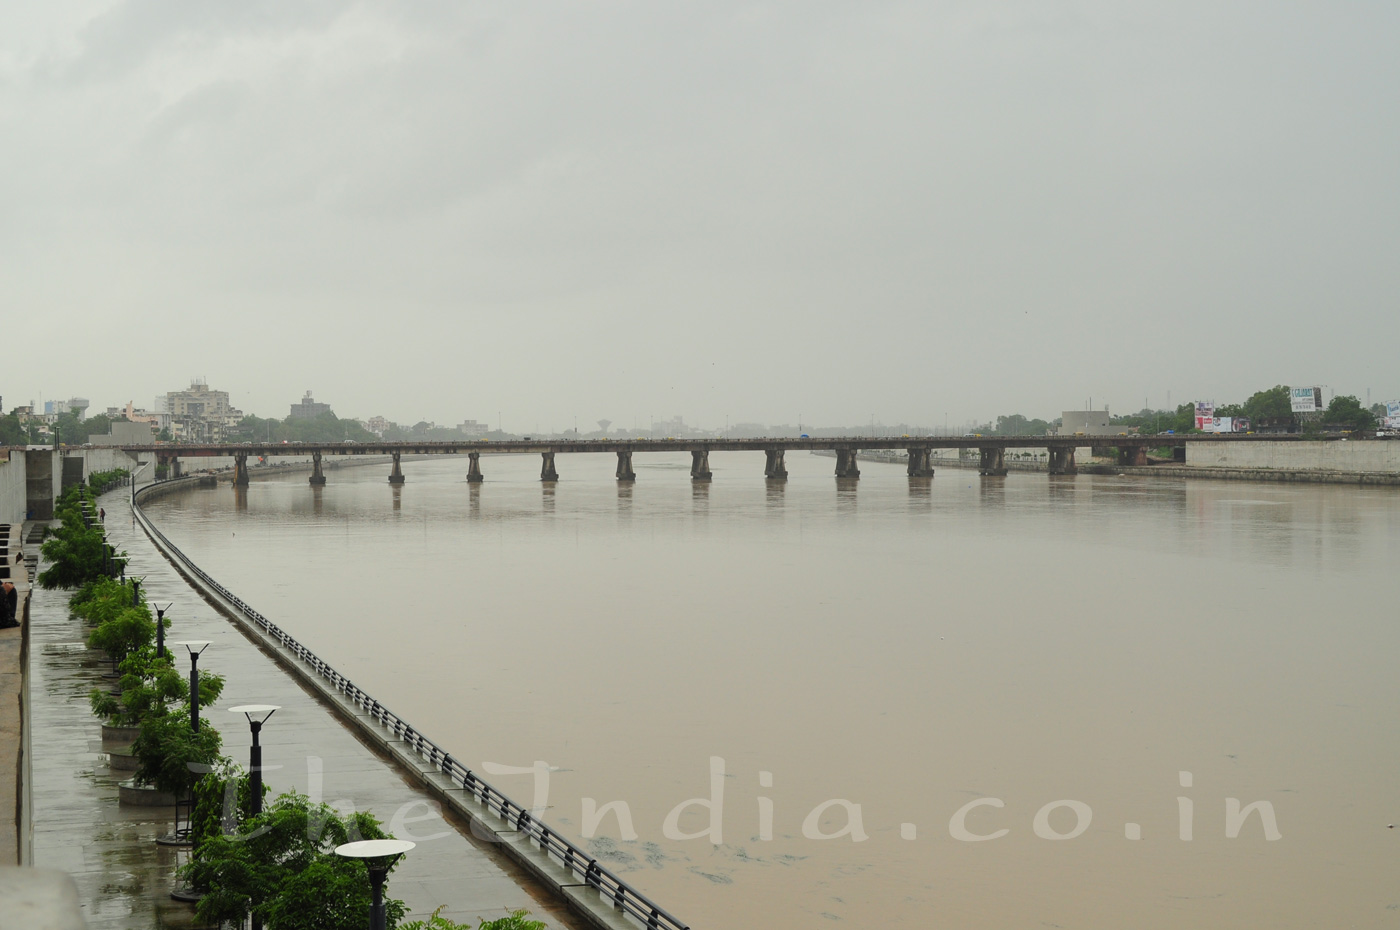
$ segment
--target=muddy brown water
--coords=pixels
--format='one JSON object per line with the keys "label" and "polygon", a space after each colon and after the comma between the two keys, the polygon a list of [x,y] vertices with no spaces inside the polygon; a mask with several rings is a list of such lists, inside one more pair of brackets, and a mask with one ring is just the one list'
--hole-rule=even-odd
{"label": "muddy brown water", "polygon": [[713,483],[692,485],[688,456],[637,455],[635,485],[615,482],[612,455],[560,455],[558,484],[541,484],[538,457],[483,457],[484,485],[468,486],[464,459],[407,463],[405,486],[391,489],[384,466],[339,470],[318,490],[301,475],[162,498],[147,511],[204,568],[420,729],[527,805],[544,778],[500,769],[548,766],[547,819],[694,928],[853,926],[1110,928],[1392,926],[1399,917],[1400,799],[1400,626],[1395,567],[1400,556],[1400,493],[1383,489],[1018,474],[988,481],[952,468],[912,481],[898,467],[864,462],[858,482],[835,481],[830,458],[791,455],[787,483],[764,482],[761,456],[713,454]]}

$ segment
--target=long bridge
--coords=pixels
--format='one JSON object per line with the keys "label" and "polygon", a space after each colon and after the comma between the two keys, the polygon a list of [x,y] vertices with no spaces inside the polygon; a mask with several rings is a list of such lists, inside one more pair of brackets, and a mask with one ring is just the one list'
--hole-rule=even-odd
{"label": "long bridge", "polygon": [[[1149,449],[1170,448],[1183,451],[1187,444],[1303,440],[1299,434],[1241,434],[1093,435],[1079,434],[1065,436],[859,437],[824,438],[545,440],[421,442],[417,441],[309,442],[126,445],[118,447],[129,453],[153,453],[173,478],[180,474],[180,459],[207,457],[233,457],[235,485],[248,485],[248,457],[310,455],[313,466],[310,484],[324,485],[323,456],[386,455],[393,457],[389,483],[402,485],[401,455],[463,455],[468,459],[467,481],[483,481],[481,454],[540,454],[542,481],[558,481],[556,457],[561,454],[616,454],[618,481],[634,481],[633,454],[653,452],[690,452],[692,480],[710,481],[709,453],[716,451],[740,451],[764,454],[764,478],[783,481],[787,476],[784,459],[786,451],[834,451],[836,478],[858,478],[857,454],[864,450],[904,450],[908,456],[907,470],[910,477],[933,477],[933,451],[977,449],[981,476],[1006,476],[1006,449],[1044,448],[1048,454],[1048,470],[1051,475],[1075,474],[1075,450],[1086,447],[1115,447],[1120,465],[1147,465]],[[1307,439],[1347,439],[1339,434]]]}

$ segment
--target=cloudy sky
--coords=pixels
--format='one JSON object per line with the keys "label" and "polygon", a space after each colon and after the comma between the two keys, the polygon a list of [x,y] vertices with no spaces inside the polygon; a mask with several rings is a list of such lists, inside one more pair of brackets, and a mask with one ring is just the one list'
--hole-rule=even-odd
{"label": "cloudy sky", "polygon": [[1400,396],[1400,235],[1400,3],[1376,2],[1037,0],[554,3],[49,0],[0,4],[0,387],[4,405],[81,395],[100,407],[152,398],[202,376],[246,411],[279,416],[308,389],[344,416],[498,421],[516,431],[680,415],[690,422],[935,423],[1108,404],[1121,411],[1209,397],[1223,403],[1276,383],[1312,383],[1378,400]]}

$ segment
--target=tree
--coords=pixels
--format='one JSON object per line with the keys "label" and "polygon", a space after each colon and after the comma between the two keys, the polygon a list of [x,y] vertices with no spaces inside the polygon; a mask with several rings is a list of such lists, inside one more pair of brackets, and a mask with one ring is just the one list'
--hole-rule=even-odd
{"label": "tree", "polygon": [[186,705],[177,711],[149,716],[142,722],[139,735],[132,745],[132,754],[139,762],[135,781],[174,795],[178,798],[187,796],[192,790],[200,772],[210,770],[220,759],[221,737],[217,730],[205,721],[201,721],[199,732],[192,730],[190,708]]}
{"label": "tree", "polygon": [[1292,419],[1292,414],[1289,387],[1284,385],[1277,385],[1273,388],[1257,392],[1245,402],[1243,415],[1249,417],[1254,424],[1264,420]]}
{"label": "tree", "polygon": [[1322,417],[1323,423],[1345,429],[1360,430],[1373,430],[1376,426],[1376,418],[1365,408],[1355,395],[1338,395],[1333,398]]}
{"label": "tree", "polygon": [[[342,818],[329,804],[312,804],[307,796],[293,791],[276,797],[263,813],[244,822],[236,832],[219,834],[202,842],[199,855],[179,872],[192,886],[209,888],[195,911],[204,924],[238,923],[254,912],[275,930],[359,930],[368,924],[371,894],[363,863],[334,855],[334,847],[356,840],[389,838],[376,818],[368,812],[354,812]],[[386,900],[387,926],[395,927],[404,914],[403,901]]]}

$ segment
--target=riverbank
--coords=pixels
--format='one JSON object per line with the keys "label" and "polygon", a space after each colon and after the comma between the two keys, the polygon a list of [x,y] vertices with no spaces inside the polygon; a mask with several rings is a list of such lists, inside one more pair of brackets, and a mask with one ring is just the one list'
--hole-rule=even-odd
{"label": "riverbank", "polygon": [[19,599],[17,614],[21,626],[0,630],[0,798],[7,799],[0,803],[0,867],[26,865],[29,857],[28,828],[30,806],[27,800],[31,788],[27,747],[30,731],[28,720],[29,703],[27,674],[29,643],[27,619],[31,584],[27,561],[14,561],[24,545],[25,524],[0,525],[0,561],[3,579],[14,583]]}
{"label": "riverbank", "polygon": [[[523,907],[553,930],[579,930],[587,926],[490,845],[468,834],[468,826],[408,778],[381,748],[366,744],[325,705],[203,602],[136,525],[125,489],[101,497],[110,541],[131,556],[128,572],[146,579],[143,589],[153,603],[170,603],[175,637],[210,641],[200,666],[226,674],[227,684],[220,701],[205,714],[223,733],[225,754],[245,762],[249,737],[245,720],[226,709],[244,703],[273,703],[281,707],[261,733],[267,781],[274,795],[292,788],[335,805],[374,812],[391,832],[418,843],[389,880],[388,893],[405,901],[415,919],[445,904],[444,916],[473,925]],[[128,807],[117,803],[118,783],[130,774],[111,770],[106,762],[114,744],[103,742],[100,721],[88,712],[88,692],[101,683],[106,664],[85,646],[86,627],[67,612],[67,592],[44,592],[31,607],[29,687],[33,696],[33,866],[63,869],[75,878],[88,930],[190,926],[194,908],[170,900],[175,870],[189,856],[185,849],[156,845],[155,838],[171,831],[174,810]],[[198,476],[181,484],[192,487],[202,479]]]}
{"label": "riverbank", "polygon": [[[1325,468],[1242,467],[1198,464],[1158,464],[1143,466],[1125,466],[1110,462],[1091,462],[1077,465],[1077,473],[1091,475],[1117,475],[1138,477],[1200,479],[1293,483],[1354,485],[1376,487],[1400,487],[1400,472],[1354,471]],[[975,470],[981,468],[976,458],[963,459],[934,456],[929,463],[936,469],[941,467]],[[1047,473],[1047,463],[1008,458],[1003,462],[1008,471]],[[879,452],[867,453],[858,453],[858,460],[884,464],[904,466],[907,461],[902,455]],[[815,455],[835,455],[816,451]]]}

